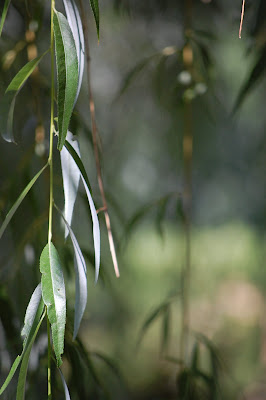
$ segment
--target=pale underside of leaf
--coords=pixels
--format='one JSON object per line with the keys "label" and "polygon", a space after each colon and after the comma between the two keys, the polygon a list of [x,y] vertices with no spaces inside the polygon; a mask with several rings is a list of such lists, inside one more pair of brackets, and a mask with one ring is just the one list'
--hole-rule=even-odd
{"label": "pale underside of leaf", "polygon": [[2,33],[2,32],[5,21],[9,6],[11,2],[11,0],[5,0],[4,6],[1,18],[0,27],[0,38]]}
{"label": "pale underside of leaf", "polygon": [[48,318],[50,322],[52,330],[52,334],[54,349],[57,360],[58,366],[62,364],[61,355],[63,354],[64,344],[64,338],[66,318],[66,304],[65,287],[63,273],[61,263],[56,249],[52,242],[49,242],[44,248],[40,258],[40,270],[42,274],[41,280],[43,301],[47,307]]}
{"label": "pale underside of leaf", "polygon": [[64,377],[62,372],[60,368],[59,367],[59,371],[63,386],[65,395],[65,400],[71,400],[68,388]]}
{"label": "pale underside of leaf", "polygon": [[[64,213],[65,218],[68,224],[71,226],[73,211],[77,195],[78,188],[80,179],[80,173],[79,169],[70,154],[64,146],[60,153],[61,161],[62,172],[64,193],[65,202]],[[76,152],[80,155],[78,141],[74,139],[72,133],[68,131],[67,135],[67,139],[72,145]],[[67,238],[69,231],[66,225],[65,228],[65,238]]]}
{"label": "pale underside of leaf", "polygon": [[73,245],[74,251],[74,262],[76,274],[76,283],[75,306],[74,331],[73,337],[73,341],[76,338],[83,315],[86,307],[87,301],[87,277],[86,272],[87,270],[85,260],[77,240],[73,231],[60,210],[57,206],[55,206],[58,211],[63,219],[66,226],[69,231],[70,237]]}
{"label": "pale underside of leaf", "polygon": [[73,35],[77,52],[78,64],[78,84],[77,91],[74,104],[75,105],[80,92],[83,76],[84,71],[85,55],[85,51],[84,49],[85,47],[83,29],[81,20],[78,9],[74,0],[63,0],[67,17],[67,19]]}
{"label": "pale underside of leaf", "polygon": [[93,237],[94,241],[95,261],[95,283],[97,282],[99,274],[100,262],[100,230],[98,217],[97,213],[90,191],[89,186],[90,188],[88,177],[85,170],[84,166],[80,158],[70,143],[66,139],[65,145],[67,149],[73,158],[80,171],[82,179],[89,203],[90,207],[93,225]]}
{"label": "pale underside of leaf", "polygon": [[78,61],[75,43],[71,29],[66,18],[59,12],[55,11],[54,18],[54,26],[55,48],[56,55],[57,77],[58,86],[57,91],[58,115],[58,124],[59,132],[58,149],[62,150],[65,141],[70,120],[77,92],[78,84]]}
{"label": "pale underside of leaf", "polygon": [[15,213],[17,209],[25,197],[36,181],[49,164],[46,164],[32,179],[22,192],[9,211],[0,229],[0,238],[1,238],[3,234],[11,219]]}

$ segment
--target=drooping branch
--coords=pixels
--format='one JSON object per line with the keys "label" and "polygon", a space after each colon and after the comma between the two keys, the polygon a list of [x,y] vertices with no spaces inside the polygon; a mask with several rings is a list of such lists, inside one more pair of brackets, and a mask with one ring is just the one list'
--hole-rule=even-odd
{"label": "drooping branch", "polygon": [[86,56],[87,66],[87,80],[90,112],[91,120],[92,135],[93,147],[95,159],[97,174],[98,183],[101,195],[103,205],[100,210],[104,212],[106,226],[107,230],[109,245],[113,263],[116,276],[119,277],[120,275],[116,253],[113,237],[110,219],[103,182],[99,153],[98,144],[97,145],[98,130],[95,113],[95,105],[93,96],[91,88],[90,57],[90,52],[88,36],[88,27],[86,17],[85,8],[84,10],[83,0],[79,0],[81,12],[81,16],[84,34]]}

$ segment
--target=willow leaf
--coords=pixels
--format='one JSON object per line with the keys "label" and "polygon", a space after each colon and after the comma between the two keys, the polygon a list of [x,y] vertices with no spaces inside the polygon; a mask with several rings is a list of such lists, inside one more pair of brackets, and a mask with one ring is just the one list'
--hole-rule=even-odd
{"label": "willow leaf", "polygon": [[72,32],[74,39],[77,52],[78,66],[78,84],[76,96],[74,104],[75,104],[79,95],[81,87],[83,76],[85,60],[85,51],[84,49],[85,47],[83,29],[81,20],[78,9],[74,0],[63,0],[68,22]]}
{"label": "willow leaf", "polygon": [[20,363],[22,355],[18,355],[13,364],[5,381],[0,389],[0,395],[4,392],[7,387],[12,379]]}
{"label": "willow leaf", "polygon": [[32,179],[22,192],[9,211],[0,229],[0,238],[1,238],[5,230],[16,211],[19,206],[36,181],[49,164],[46,164]]}
{"label": "willow leaf", "polygon": [[[73,159],[70,154],[64,146],[61,152],[60,151],[63,182],[64,194],[65,202],[64,215],[67,222],[71,227],[73,211],[77,195],[78,188],[80,179],[80,172],[78,167]],[[76,152],[76,153],[80,155],[78,141],[73,139],[74,138],[71,132],[67,132],[67,139],[72,145]],[[66,225],[65,230],[65,238],[67,238],[69,231]]]}
{"label": "willow leaf", "polygon": [[47,307],[48,318],[51,323],[53,343],[58,366],[62,364],[61,356],[64,348],[64,338],[66,318],[66,302],[64,278],[61,264],[58,253],[52,242],[49,242],[43,250],[40,259],[40,270],[42,274],[41,280],[43,301]]}
{"label": "willow leaf", "polygon": [[1,36],[4,24],[8,10],[11,0],[5,0],[4,6],[1,18],[0,27],[0,38]]}
{"label": "willow leaf", "polygon": [[87,175],[83,164],[80,158],[69,142],[66,139],[65,146],[73,158],[80,171],[82,179],[85,189],[87,196],[89,202],[93,225],[93,237],[94,241],[95,261],[95,283],[97,282],[99,274],[100,262],[100,230],[98,217],[97,213],[90,191],[90,187],[89,180]]}
{"label": "willow leaf", "polygon": [[86,274],[87,270],[85,260],[77,240],[73,231],[61,212],[57,206],[56,208],[60,214],[64,221],[66,226],[69,231],[70,237],[73,245],[74,251],[74,262],[76,274],[76,282],[75,305],[74,329],[73,340],[76,338],[83,315],[86,307],[87,301],[87,276]]}
{"label": "willow leaf", "polygon": [[99,39],[99,30],[100,20],[99,7],[98,0],[90,0],[90,4],[93,12],[96,25],[97,31],[98,41]]}
{"label": "willow leaf", "polygon": [[76,47],[72,32],[67,20],[62,13],[55,11],[54,18],[54,26],[55,48],[56,55],[57,75],[58,86],[57,89],[58,115],[58,124],[59,132],[58,149],[62,150],[66,138],[68,127],[73,109],[77,92],[78,84],[78,63]]}
{"label": "willow leaf", "polygon": [[62,382],[64,388],[65,396],[65,400],[71,400],[68,388],[64,377],[62,372],[60,368],[59,367],[59,371]]}
{"label": "willow leaf", "polygon": [[6,93],[10,91],[18,91],[21,89],[23,85],[43,58],[46,53],[47,55],[48,50],[45,52],[40,56],[28,62],[14,77],[9,85],[6,90]]}
{"label": "willow leaf", "polygon": [[31,339],[32,335],[33,335],[37,325],[43,312],[44,307],[44,303],[42,299],[41,284],[39,284],[34,291],[32,295],[26,311],[23,328],[21,332],[21,336],[25,336],[24,341],[24,349],[27,345],[27,344]]}
{"label": "willow leaf", "polygon": [[24,400],[25,396],[25,388],[28,365],[30,355],[33,344],[40,327],[45,315],[45,313],[44,312],[41,318],[34,331],[30,341],[27,346],[23,355],[18,381],[17,389],[16,400]]}
{"label": "willow leaf", "polygon": [[16,93],[8,93],[3,96],[0,103],[1,114],[0,115],[0,131],[2,136],[5,141],[10,142],[16,143],[16,142],[13,131],[13,118],[16,99],[18,92]]}

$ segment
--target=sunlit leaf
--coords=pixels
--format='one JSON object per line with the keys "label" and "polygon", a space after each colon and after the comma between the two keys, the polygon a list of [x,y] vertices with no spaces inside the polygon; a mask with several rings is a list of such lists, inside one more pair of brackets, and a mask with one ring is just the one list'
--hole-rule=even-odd
{"label": "sunlit leaf", "polygon": [[100,262],[100,231],[99,222],[96,209],[90,192],[90,186],[88,178],[83,164],[80,158],[69,142],[66,139],[65,145],[67,149],[73,158],[81,173],[82,179],[90,206],[91,213],[93,225],[93,237],[94,241],[95,259],[95,282],[97,282],[99,274]]}
{"label": "sunlit leaf", "polygon": [[16,400],[24,400],[25,398],[25,389],[28,366],[29,359],[32,347],[42,322],[46,313],[43,313],[43,314],[33,333],[31,338],[25,349],[25,351],[23,354],[23,356],[19,375],[17,389]]}
{"label": "sunlit leaf", "polygon": [[0,238],[1,238],[3,234],[11,219],[15,213],[17,209],[25,197],[36,181],[49,164],[46,164],[32,179],[22,192],[9,211],[0,229]]}
{"label": "sunlit leaf", "polygon": [[11,0],[5,0],[4,7],[2,13],[0,25],[0,38],[2,33],[2,32],[6,17],[7,13]]}
{"label": "sunlit leaf", "polygon": [[65,400],[71,400],[68,388],[64,377],[62,372],[60,368],[59,367],[59,371],[63,386],[65,395]]}
{"label": "sunlit leaf", "polygon": [[63,354],[64,344],[64,338],[66,318],[66,302],[64,278],[61,264],[58,253],[52,242],[49,242],[43,250],[40,259],[40,270],[42,274],[41,280],[43,301],[47,307],[48,318],[51,323],[53,343],[58,366],[62,365],[61,355]]}
{"label": "sunlit leaf", "polygon": [[62,217],[69,232],[71,240],[73,245],[74,251],[74,262],[76,274],[76,283],[75,306],[74,330],[73,339],[75,339],[77,335],[82,318],[86,307],[87,301],[87,276],[86,274],[87,270],[85,261],[79,245],[73,231],[61,212],[57,206],[56,208]]}
{"label": "sunlit leaf", "polygon": [[97,29],[97,34],[99,40],[99,30],[100,20],[99,7],[98,0],[90,0],[90,4],[93,12],[96,25]]}
{"label": "sunlit leaf", "polygon": [[77,92],[78,84],[78,61],[75,43],[71,29],[66,18],[59,12],[55,11],[54,18],[54,27],[55,47],[57,71],[57,85],[58,121],[59,134],[58,149],[62,150],[65,141],[72,112]]}
{"label": "sunlit leaf", "polygon": [[[78,167],[70,154],[64,146],[60,153],[61,159],[61,163],[63,180],[64,194],[65,202],[64,215],[67,222],[71,227],[73,211],[77,195],[78,188],[80,179],[80,171]],[[78,155],[80,156],[78,141],[74,139],[73,135],[68,131],[67,135],[67,139],[75,150]],[[69,231],[66,225],[65,230],[65,239],[68,235]]]}
{"label": "sunlit leaf", "polygon": [[40,56],[30,61],[18,72],[9,85],[6,90],[6,93],[10,91],[19,91],[22,87],[23,85],[29,77],[45,55],[46,55],[48,51],[47,51]]}
{"label": "sunlit leaf", "polygon": [[85,58],[85,50],[84,37],[82,24],[78,9],[74,0],[63,0],[67,17],[67,19],[73,35],[77,52],[78,64],[78,84],[76,96],[74,105],[75,104],[79,95],[83,77]]}

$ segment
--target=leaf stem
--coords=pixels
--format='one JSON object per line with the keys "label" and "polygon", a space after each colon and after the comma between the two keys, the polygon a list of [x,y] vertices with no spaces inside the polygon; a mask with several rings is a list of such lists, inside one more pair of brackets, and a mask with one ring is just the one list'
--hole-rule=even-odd
{"label": "leaf stem", "polygon": [[52,229],[53,207],[53,146],[54,124],[54,92],[55,94],[54,81],[55,70],[54,61],[54,37],[53,24],[54,14],[55,0],[51,0],[51,36],[50,40],[51,54],[51,105],[50,128],[50,141],[49,156],[48,161],[50,169],[50,189],[49,212],[48,236],[48,243],[50,243],[52,238]]}
{"label": "leaf stem", "polygon": [[48,400],[50,400],[52,399],[51,382],[51,340],[50,329],[50,325],[48,317],[48,313],[46,311],[47,321],[47,328],[48,346]]}

